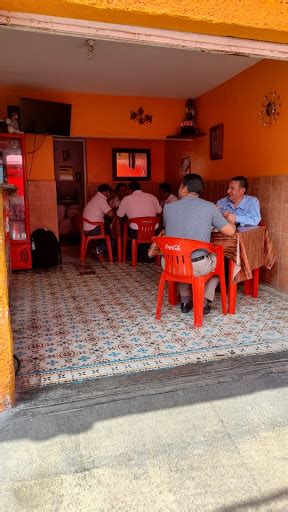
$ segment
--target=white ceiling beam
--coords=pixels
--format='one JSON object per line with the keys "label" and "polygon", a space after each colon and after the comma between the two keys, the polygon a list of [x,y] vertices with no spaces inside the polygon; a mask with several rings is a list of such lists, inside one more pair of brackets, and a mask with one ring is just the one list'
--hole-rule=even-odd
{"label": "white ceiling beam", "polygon": [[261,58],[283,60],[288,60],[288,44],[273,43],[253,40],[193,33],[146,28],[134,26],[80,20],[6,11],[0,11],[0,26],[4,28],[60,34],[77,37],[129,43],[191,50]]}

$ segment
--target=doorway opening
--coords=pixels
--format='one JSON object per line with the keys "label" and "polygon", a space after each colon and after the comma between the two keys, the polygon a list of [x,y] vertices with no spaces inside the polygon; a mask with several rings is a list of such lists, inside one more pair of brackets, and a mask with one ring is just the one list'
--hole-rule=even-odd
{"label": "doorway opening", "polygon": [[86,163],[85,140],[81,139],[59,138],[55,137],[53,141],[55,178],[56,182],[57,204],[57,208],[59,235],[59,240],[63,251],[64,249],[64,257],[66,252],[73,252],[72,247],[75,247],[74,251],[77,251],[80,244],[80,230],[81,216],[86,200]]}

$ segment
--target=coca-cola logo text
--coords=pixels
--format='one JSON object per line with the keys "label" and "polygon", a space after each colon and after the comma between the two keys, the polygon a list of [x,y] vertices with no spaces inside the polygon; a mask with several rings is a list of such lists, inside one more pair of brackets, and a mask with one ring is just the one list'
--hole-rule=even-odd
{"label": "coca-cola logo text", "polygon": [[181,250],[180,245],[173,245],[165,244],[165,249],[170,250],[179,251]]}

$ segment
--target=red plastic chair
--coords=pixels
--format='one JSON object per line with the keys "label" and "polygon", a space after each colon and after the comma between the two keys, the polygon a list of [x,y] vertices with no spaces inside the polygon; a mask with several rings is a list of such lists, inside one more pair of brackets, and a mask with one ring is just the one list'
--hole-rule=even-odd
{"label": "red plastic chair", "polygon": [[[155,230],[158,223],[159,225],[159,219],[156,217],[141,217],[137,218],[132,218],[128,220],[124,227],[123,244],[123,262],[126,262],[127,252],[127,242],[129,238],[132,243],[132,267],[136,267],[137,261],[138,245],[143,244],[152,244],[152,239],[155,235]],[[136,224],[138,227],[138,235],[137,239],[132,238],[128,236],[128,227],[132,224]]]}
{"label": "red plastic chair", "polygon": [[[222,309],[223,314],[227,314],[226,295],[226,291],[223,246],[215,246],[210,243],[199,241],[170,237],[155,237],[153,240],[157,243],[165,259],[165,268],[161,274],[158,291],[156,314],[156,319],[161,319],[161,314],[165,281],[168,281],[169,291],[169,300],[170,304],[177,304],[176,289],[176,282],[188,283],[192,285],[194,318],[194,327],[201,327],[203,322],[204,290],[206,282],[213,276],[218,275],[220,282]],[[193,263],[190,258],[193,251],[203,249],[210,253],[216,254],[216,266],[214,271],[202,276],[196,277],[193,273]]]}
{"label": "red plastic chair", "polygon": [[[113,257],[111,243],[110,235],[105,234],[104,223],[102,222],[93,222],[85,218],[82,218],[81,229],[81,238],[80,257],[81,263],[86,259],[86,255],[88,244],[91,240],[97,240],[104,239],[106,242],[108,253],[109,262],[113,262]],[[83,222],[89,223],[93,228],[91,226],[91,230],[97,226],[101,227],[100,228],[100,234],[91,236],[85,234],[83,228]]]}

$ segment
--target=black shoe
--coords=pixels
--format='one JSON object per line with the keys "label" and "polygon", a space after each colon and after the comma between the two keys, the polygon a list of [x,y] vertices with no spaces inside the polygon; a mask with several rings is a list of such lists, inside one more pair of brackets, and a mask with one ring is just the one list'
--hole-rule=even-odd
{"label": "black shoe", "polygon": [[204,306],[203,311],[203,315],[206,315],[210,313],[211,311],[211,307],[207,304],[208,305]]}
{"label": "black shoe", "polygon": [[191,302],[187,303],[181,303],[181,312],[183,313],[187,313],[192,310],[191,309],[192,307]]}

